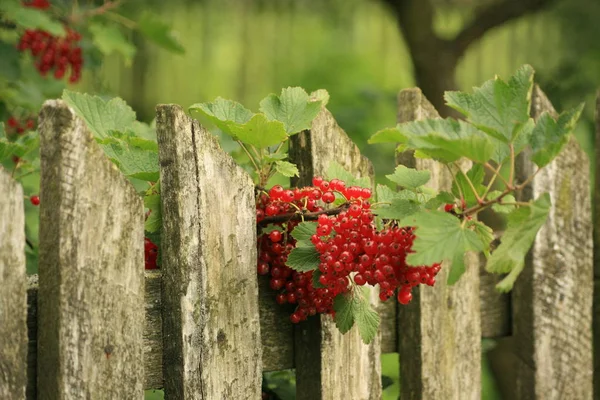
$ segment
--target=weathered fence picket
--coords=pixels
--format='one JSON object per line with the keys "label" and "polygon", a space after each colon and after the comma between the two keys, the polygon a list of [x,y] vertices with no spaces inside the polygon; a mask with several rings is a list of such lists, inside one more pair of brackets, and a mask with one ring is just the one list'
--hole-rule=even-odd
{"label": "weathered fence picket", "polygon": [[594,266],[594,288],[593,311],[593,330],[594,334],[593,343],[594,352],[593,356],[594,362],[594,399],[600,399],[600,89],[597,93],[596,101],[595,120],[596,124],[595,141],[595,180],[593,200],[594,200],[593,215]]}
{"label": "weathered fence picket", "polygon": [[164,384],[166,397],[180,399],[258,399],[261,395],[262,353],[258,301],[258,290],[256,270],[256,228],[254,186],[249,176],[230,156],[222,151],[215,137],[186,115],[179,106],[163,105],[157,107],[157,131],[161,169],[162,231],[163,343],[164,365]]}
{"label": "weathered fence picket", "polygon": [[[479,263],[475,255],[469,254],[465,256],[466,272],[454,286],[446,285],[449,269],[442,267],[436,279],[435,287],[418,287],[413,290],[413,301],[406,306],[398,306],[398,350],[400,358],[401,399],[479,399],[481,395],[481,366],[479,286]],[[429,118],[438,118],[438,114],[419,89],[408,89],[400,92],[398,99],[398,123]],[[428,185],[437,190],[450,190],[452,176],[441,164],[431,160],[415,158],[412,153],[406,152],[399,155],[398,162],[408,167],[431,170],[431,179]]]}
{"label": "weathered fence picket", "polygon": [[143,394],[143,358],[142,339],[144,323],[143,248],[143,205],[140,197],[114,164],[107,159],[83,121],[61,101],[46,101],[40,114],[41,156],[41,191],[38,312],[38,399],[93,398],[100,392],[104,398],[141,398]]}
{"label": "weathered fence picket", "polygon": [[0,220],[0,357],[0,399],[19,399],[25,396],[27,369],[27,329],[26,325],[27,311],[25,256],[25,233],[24,229],[25,221],[23,203],[23,191],[20,185],[16,183],[6,171],[0,165]]}
{"label": "weathered fence picket", "polygon": [[[552,206],[548,220],[537,236],[523,271],[516,283],[512,296],[513,334],[517,357],[516,368],[516,398],[561,399],[590,399],[593,392],[592,327],[593,271],[593,252],[589,168],[587,156],[573,137],[557,158],[542,170],[523,192],[522,201],[527,201],[545,192],[551,193]],[[556,117],[556,112],[543,92],[536,86],[533,93],[531,116],[537,120],[544,111]],[[521,157],[516,177],[521,182],[535,171],[534,165],[525,157]]]}
{"label": "weathered fence picket", "polygon": [[[340,334],[330,316],[321,316],[298,325],[295,332],[297,400],[342,399],[381,399],[381,367],[380,362],[381,338],[379,334],[370,345],[363,344],[355,327],[345,335]],[[338,125],[329,111],[323,109],[313,122],[310,131],[305,131],[292,138],[290,145],[290,158],[298,165],[300,176],[296,183],[299,187],[310,185],[313,176],[325,174],[331,162],[336,162],[358,177],[370,177],[372,182],[374,172],[371,163],[362,156],[358,148]],[[377,308],[379,301],[377,290],[371,290],[371,303]]]}

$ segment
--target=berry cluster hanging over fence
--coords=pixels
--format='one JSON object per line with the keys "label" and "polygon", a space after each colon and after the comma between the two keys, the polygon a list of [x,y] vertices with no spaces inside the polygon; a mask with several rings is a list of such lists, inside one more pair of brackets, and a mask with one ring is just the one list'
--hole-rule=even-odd
{"label": "berry cluster hanging over fence", "polygon": [[[383,319],[377,338],[367,345],[360,340],[357,327],[341,336],[329,316],[320,315],[294,326],[289,322],[289,311],[277,304],[266,280],[256,275],[256,231],[254,189],[251,179],[219,146],[215,138],[177,106],[164,105],[157,107],[157,127],[162,188],[162,269],[143,271],[144,207],[139,197],[114,165],[106,158],[83,121],[61,101],[48,101],[40,114],[42,168],[39,276],[25,276],[23,193],[4,170],[0,175],[0,233],[0,338],[0,398],[111,398],[142,398],[144,389],[163,388],[169,399],[260,399],[262,372],[296,368],[297,399],[381,399],[381,353],[400,353],[401,399],[478,399],[481,392],[481,337],[499,338],[512,352],[514,398],[579,399],[592,398],[592,341],[593,253],[590,192],[587,157],[574,141],[529,185],[524,202],[547,190],[555,206],[535,242],[521,277],[510,295],[495,295],[493,278],[481,271],[476,256],[469,256],[467,272],[455,286],[446,285],[447,269],[442,268],[436,287],[418,288],[410,305],[400,307],[394,302],[381,303],[374,290],[370,300]],[[306,185],[333,160],[357,176],[373,178],[372,166],[324,108],[308,130],[292,138],[289,156],[299,167],[298,185]],[[437,113],[417,88],[399,93],[399,122],[435,117]],[[397,158],[400,164],[432,171],[430,185],[442,190],[450,181],[439,165],[404,152]],[[555,112],[543,93],[535,88],[531,115],[536,118],[545,110]],[[518,176],[531,176],[531,162],[522,157]]]}

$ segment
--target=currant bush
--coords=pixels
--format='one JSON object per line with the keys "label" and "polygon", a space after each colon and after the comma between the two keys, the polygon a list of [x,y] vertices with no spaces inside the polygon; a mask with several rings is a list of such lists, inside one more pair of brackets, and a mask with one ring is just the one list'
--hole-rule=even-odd
{"label": "currant bush", "polygon": [[[277,292],[276,301],[280,304],[295,304],[296,308],[290,318],[293,323],[297,323],[314,314],[335,314],[333,303],[336,296],[349,292],[353,285],[379,285],[381,301],[385,301],[396,294],[400,304],[408,304],[412,298],[411,289],[419,284],[434,285],[436,276],[440,269],[440,265],[412,267],[406,264],[406,255],[411,252],[414,236],[410,227],[400,227],[391,222],[382,229],[376,228],[370,202],[371,190],[355,186],[346,187],[345,182],[339,179],[325,180],[320,177],[314,177],[312,186],[301,189],[287,190],[278,185],[259,195],[257,201],[257,222],[263,225],[273,220],[272,229],[258,236],[258,254],[257,273],[270,276],[270,287]],[[306,272],[295,271],[287,265],[288,256],[297,244],[291,233],[299,223],[297,215],[317,221],[316,233],[309,238],[320,256],[318,269]],[[343,203],[336,208],[325,210],[323,205],[335,202],[337,197]]]}

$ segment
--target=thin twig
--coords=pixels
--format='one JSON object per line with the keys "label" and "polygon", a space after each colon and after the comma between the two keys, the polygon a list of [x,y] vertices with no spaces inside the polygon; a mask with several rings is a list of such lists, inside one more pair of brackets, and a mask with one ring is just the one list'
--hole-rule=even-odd
{"label": "thin twig", "polygon": [[320,215],[337,215],[348,208],[348,203],[345,203],[336,208],[314,212],[306,212],[308,213],[299,212],[284,214],[273,216],[268,216],[261,221],[256,225],[263,226],[273,223],[278,223],[292,221],[312,221],[317,220]]}
{"label": "thin twig", "polygon": [[500,169],[498,169],[498,171],[488,162],[482,165],[484,165],[484,167],[488,169],[500,178],[507,187],[510,186],[509,183],[499,172]]}
{"label": "thin twig", "polygon": [[468,176],[463,170],[459,168],[459,170],[463,176],[464,176],[472,191],[478,203],[481,204],[482,202],[482,200],[472,182]]}
{"label": "thin twig", "polygon": [[514,146],[512,143],[509,145],[510,153],[510,168],[508,184],[508,188],[513,189],[514,189],[513,184],[514,175],[515,169],[515,153]]}

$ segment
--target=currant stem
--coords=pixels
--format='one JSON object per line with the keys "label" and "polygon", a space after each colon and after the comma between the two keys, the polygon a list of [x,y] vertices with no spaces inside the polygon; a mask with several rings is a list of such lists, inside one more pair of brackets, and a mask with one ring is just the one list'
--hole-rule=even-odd
{"label": "currant stem", "polygon": [[514,146],[512,143],[509,145],[510,151],[510,168],[508,184],[508,188],[513,188],[513,183],[515,168],[515,153]]}
{"label": "currant stem", "polygon": [[244,151],[249,158],[253,165],[258,175],[260,175],[260,169],[257,164],[256,162],[248,150],[245,146],[240,140],[236,140],[236,141]]}
{"label": "currant stem", "polygon": [[463,176],[464,176],[478,203],[481,204],[483,201],[481,197],[479,195],[471,180],[468,176],[463,170],[459,168],[459,170]]}
{"label": "currant stem", "polygon": [[485,162],[484,167],[488,169],[500,178],[505,185],[506,187],[510,187],[510,185],[508,181],[499,173],[501,165],[499,167],[497,171],[489,162]]}
{"label": "currant stem", "polygon": [[485,199],[499,174],[500,171],[502,167],[502,164],[499,164],[488,184],[482,196],[483,199]]}
{"label": "currant stem", "polygon": [[320,215],[337,215],[348,208],[348,203],[345,203],[335,208],[321,211],[313,212],[299,212],[284,214],[273,216],[268,216],[258,223],[256,224],[260,226],[264,226],[273,223],[285,222],[292,221],[312,221],[317,220]]}

